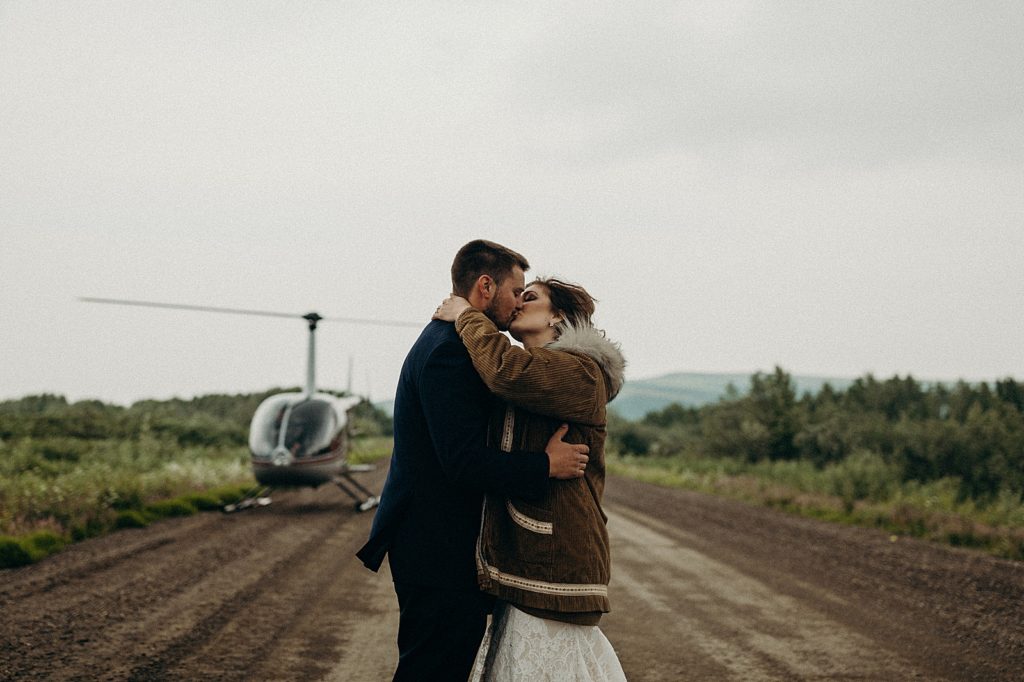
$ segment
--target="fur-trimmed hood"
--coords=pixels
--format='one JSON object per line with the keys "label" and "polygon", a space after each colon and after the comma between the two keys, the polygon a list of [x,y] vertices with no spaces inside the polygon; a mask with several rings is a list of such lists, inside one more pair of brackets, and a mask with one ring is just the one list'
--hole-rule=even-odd
{"label": "fur-trimmed hood", "polygon": [[547,345],[548,348],[587,355],[597,362],[608,378],[608,400],[610,401],[619,393],[624,382],[624,371],[626,363],[619,344],[608,339],[602,331],[592,326],[584,327],[576,327],[569,325],[563,325],[558,340]]}

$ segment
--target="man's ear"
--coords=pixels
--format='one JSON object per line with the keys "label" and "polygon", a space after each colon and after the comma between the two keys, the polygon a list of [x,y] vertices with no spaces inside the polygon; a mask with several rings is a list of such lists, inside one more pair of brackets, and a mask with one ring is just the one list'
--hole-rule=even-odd
{"label": "man's ear", "polygon": [[492,278],[487,275],[480,275],[473,283],[466,293],[465,298],[474,306],[480,308],[485,307],[496,293],[496,286]]}

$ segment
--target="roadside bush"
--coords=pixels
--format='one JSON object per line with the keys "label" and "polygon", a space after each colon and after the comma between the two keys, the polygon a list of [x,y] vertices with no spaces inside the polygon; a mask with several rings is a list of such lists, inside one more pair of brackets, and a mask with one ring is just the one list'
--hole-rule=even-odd
{"label": "roadside bush", "polygon": [[160,518],[189,516],[197,513],[198,509],[194,505],[187,501],[179,498],[179,499],[164,500],[152,503],[145,507],[145,512],[155,518]]}
{"label": "roadside bush", "polygon": [[59,535],[51,531],[47,531],[43,530],[30,534],[23,540],[23,544],[27,547],[34,560],[43,558],[60,550],[66,543],[65,539]]}
{"label": "roadside bush", "polygon": [[634,425],[632,424],[619,431],[616,435],[618,449],[624,454],[640,455],[641,456],[650,454],[653,443],[653,434],[647,429],[640,425]]}
{"label": "roadside bush", "polygon": [[844,424],[844,417],[834,405],[829,405],[819,414],[815,414],[815,419],[806,425],[794,438],[794,443],[799,451],[801,459],[813,462],[816,466],[823,467],[830,463],[840,461],[848,455],[850,445]]}
{"label": "roadside bush", "polygon": [[16,538],[5,536],[0,537],[0,568],[10,568],[27,565],[40,560],[62,549],[66,543],[65,539],[59,535],[50,531],[39,531],[22,538]]}
{"label": "roadside bush", "polygon": [[212,489],[206,491],[205,494],[215,498],[218,502],[218,506],[222,506],[227,504],[236,503],[242,499],[252,490],[254,486],[250,484],[234,485],[222,486]]}
{"label": "roadside bush", "polygon": [[47,438],[35,445],[37,455],[50,462],[63,462],[76,463],[88,453],[89,448],[83,441],[70,438]]}
{"label": "roadside bush", "polygon": [[124,528],[143,528],[148,526],[148,522],[144,515],[139,511],[135,510],[125,510],[118,513],[114,526],[119,529]]}
{"label": "roadside bush", "polygon": [[899,472],[897,467],[888,463],[878,454],[867,450],[858,450],[841,461],[827,466],[822,473],[826,480],[827,492],[841,498],[850,510],[854,503],[861,500],[878,501],[889,499],[897,488]]}
{"label": "roadside bush", "polygon": [[353,433],[361,437],[391,436],[393,432],[393,418],[388,415],[368,401],[364,400],[352,408],[350,412],[351,426]]}
{"label": "roadside bush", "polygon": [[393,440],[389,437],[371,437],[356,439],[352,441],[348,459],[351,464],[368,464],[389,458],[393,450]]}
{"label": "roadside bush", "polygon": [[199,492],[185,495],[180,499],[190,504],[200,511],[206,511],[217,510],[221,508],[222,504],[219,497],[208,492]]}
{"label": "roadside bush", "polygon": [[111,526],[108,514],[100,512],[95,515],[86,517],[77,523],[71,524],[70,533],[73,541],[77,542],[83,540],[93,537],[97,537],[107,532]]}
{"label": "roadside bush", "polygon": [[34,561],[30,553],[19,540],[10,537],[0,536],[0,568],[12,568],[27,565]]}

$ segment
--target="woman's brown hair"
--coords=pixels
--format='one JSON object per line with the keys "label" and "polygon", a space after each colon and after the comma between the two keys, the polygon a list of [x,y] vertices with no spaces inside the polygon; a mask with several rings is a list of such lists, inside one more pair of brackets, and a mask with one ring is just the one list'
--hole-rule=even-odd
{"label": "woman's brown hair", "polygon": [[593,326],[592,317],[595,311],[596,300],[581,286],[563,281],[556,278],[537,278],[530,284],[543,286],[548,293],[552,309],[563,317],[563,322],[556,325],[556,331],[560,337],[565,325],[580,328]]}

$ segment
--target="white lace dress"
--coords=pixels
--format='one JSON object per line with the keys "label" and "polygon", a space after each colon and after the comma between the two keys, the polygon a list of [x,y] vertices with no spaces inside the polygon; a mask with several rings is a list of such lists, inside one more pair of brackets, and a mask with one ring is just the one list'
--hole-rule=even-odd
{"label": "white lace dress", "polygon": [[499,601],[484,637],[474,665],[471,682],[512,682],[539,681],[618,682],[626,679],[616,654],[609,641],[597,626],[578,625],[543,619],[527,614],[504,602]]}

